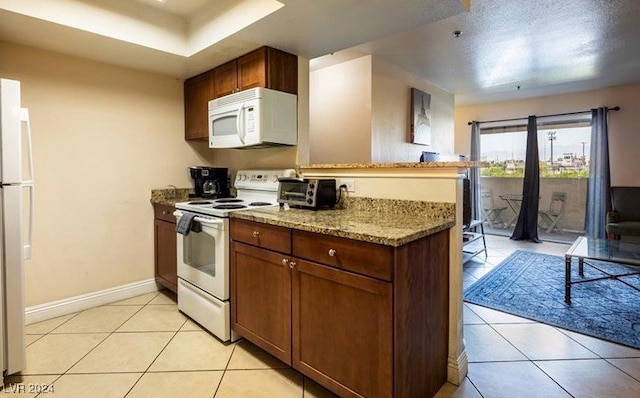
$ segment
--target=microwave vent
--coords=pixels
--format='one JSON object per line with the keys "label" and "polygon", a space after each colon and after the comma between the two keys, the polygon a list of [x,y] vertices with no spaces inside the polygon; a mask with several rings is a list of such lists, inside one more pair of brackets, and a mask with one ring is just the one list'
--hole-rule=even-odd
{"label": "microwave vent", "polygon": [[213,107],[220,107],[254,99],[259,97],[258,89],[249,89],[245,90],[212,100],[209,103],[210,108]]}

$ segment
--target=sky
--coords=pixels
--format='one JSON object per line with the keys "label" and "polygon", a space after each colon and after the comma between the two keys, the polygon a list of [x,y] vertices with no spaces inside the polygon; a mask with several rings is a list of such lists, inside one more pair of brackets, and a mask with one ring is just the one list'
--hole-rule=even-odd
{"label": "sky", "polygon": [[[540,160],[549,162],[551,154],[551,147],[548,132],[552,131],[556,131],[556,138],[553,144],[553,155],[556,160],[564,153],[572,153],[581,158],[583,154],[583,146],[582,142],[585,142],[584,146],[585,156],[588,161],[589,158],[591,127],[580,127],[578,128],[557,129],[549,130],[538,130],[538,147]],[[526,147],[526,131],[520,132],[492,134],[481,135],[481,155],[484,161],[524,160]]]}

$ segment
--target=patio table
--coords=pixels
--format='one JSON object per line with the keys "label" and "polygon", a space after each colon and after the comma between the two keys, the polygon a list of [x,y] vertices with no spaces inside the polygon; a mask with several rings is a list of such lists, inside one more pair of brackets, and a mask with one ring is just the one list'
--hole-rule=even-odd
{"label": "patio table", "polygon": [[523,198],[523,195],[519,194],[502,194],[498,197],[505,201],[514,214],[505,226],[505,229],[508,229],[516,223],[520,209]]}

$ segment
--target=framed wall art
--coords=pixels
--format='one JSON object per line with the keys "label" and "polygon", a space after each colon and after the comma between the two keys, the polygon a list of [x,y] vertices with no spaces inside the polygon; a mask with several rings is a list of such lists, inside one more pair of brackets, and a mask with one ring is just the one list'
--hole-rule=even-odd
{"label": "framed wall art", "polygon": [[431,95],[415,88],[411,88],[411,107],[410,118],[411,122],[410,131],[410,142],[415,144],[426,145],[431,145],[432,138],[430,105]]}

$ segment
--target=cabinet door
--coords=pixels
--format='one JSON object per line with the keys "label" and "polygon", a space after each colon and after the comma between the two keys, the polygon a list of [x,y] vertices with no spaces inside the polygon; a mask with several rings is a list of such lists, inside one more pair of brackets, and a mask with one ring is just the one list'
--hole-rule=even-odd
{"label": "cabinet door", "polygon": [[294,94],[298,94],[298,60],[297,56],[283,51],[268,47],[267,50],[267,76],[266,87]]}
{"label": "cabinet door", "polygon": [[175,293],[177,292],[177,248],[175,227],[175,223],[172,223],[155,218],[154,223],[155,262],[155,275],[156,281]]}
{"label": "cabinet door", "polygon": [[239,89],[238,88],[237,60],[234,60],[217,67],[213,71],[214,93],[215,99],[235,92]]}
{"label": "cabinet door", "polygon": [[232,328],[250,341],[289,365],[291,364],[291,271],[289,267],[288,260],[284,255],[232,241],[231,266],[231,288]]}
{"label": "cabinet door", "polygon": [[392,285],[389,283],[294,258],[295,266],[293,273],[293,327],[293,367],[341,396],[389,397],[392,393]]}
{"label": "cabinet door", "polygon": [[185,126],[185,140],[208,140],[208,101],[214,98],[212,72],[207,72],[186,80],[184,86]]}
{"label": "cabinet door", "polygon": [[267,87],[266,70],[266,60],[267,48],[263,47],[245,55],[238,59],[238,82],[240,90],[243,90],[256,87]]}

